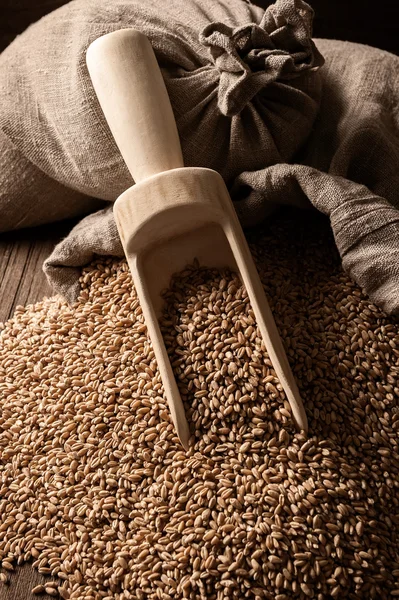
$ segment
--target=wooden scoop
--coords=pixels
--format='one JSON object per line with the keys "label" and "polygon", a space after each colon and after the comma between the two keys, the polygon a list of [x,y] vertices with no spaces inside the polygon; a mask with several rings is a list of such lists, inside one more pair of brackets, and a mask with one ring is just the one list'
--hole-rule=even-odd
{"label": "wooden scoop", "polygon": [[140,302],[160,372],[172,418],[182,445],[187,450],[190,435],[182,402],[163,340],[158,321],[162,308],[161,291],[169,286],[171,276],[197,258],[201,265],[220,268],[229,267],[239,274],[246,288],[264,342],[277,375],[290,403],[297,428],[307,431],[307,417],[257,271],[227,189],[221,176],[211,169],[184,167],[178,132],[164,81],[151,45],[146,36],[132,29],[124,29],[105,35],[91,44],[87,52],[87,64],[94,88],[111,131],[135,183],[118,198],[113,207],[118,229]]}

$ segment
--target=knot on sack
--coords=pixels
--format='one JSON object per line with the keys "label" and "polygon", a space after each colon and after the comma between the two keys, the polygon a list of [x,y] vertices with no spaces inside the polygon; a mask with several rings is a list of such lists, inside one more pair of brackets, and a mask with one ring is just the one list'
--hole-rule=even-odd
{"label": "knot on sack", "polygon": [[259,24],[251,23],[235,28],[223,23],[215,22],[206,26],[200,34],[200,43],[209,47],[212,60],[220,75],[218,94],[218,106],[221,113],[229,117],[239,114],[242,110],[260,91],[276,81],[286,83],[297,78],[305,71],[316,70],[323,65],[324,60],[311,39],[312,31],[313,11],[310,6],[301,0],[277,0],[277,2],[267,8]]}

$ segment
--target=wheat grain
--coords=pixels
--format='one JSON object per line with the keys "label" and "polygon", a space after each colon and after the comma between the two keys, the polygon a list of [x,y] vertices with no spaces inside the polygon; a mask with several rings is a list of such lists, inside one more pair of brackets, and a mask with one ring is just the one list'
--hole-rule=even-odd
{"label": "wheat grain", "polygon": [[[337,267],[331,245],[294,224],[282,223],[276,233],[257,240],[252,248],[306,406],[310,428],[309,439],[294,430],[289,406],[257,329],[252,309],[240,282],[233,273],[189,266],[168,289],[162,327],[192,431],[189,451],[184,454],[176,438],[141,311],[125,261],[104,258],[83,270],[81,298],[71,308],[59,298],[47,299],[33,307],[16,309],[15,317],[2,326],[0,345],[0,558],[5,569],[32,558],[38,571],[63,580],[57,591],[62,598],[81,600],[104,598],[123,600],[202,600],[314,598],[386,599],[399,596],[398,510],[399,336],[397,323],[380,312]],[[57,583],[35,588],[56,594]],[[278,241],[285,236],[291,247]]]}

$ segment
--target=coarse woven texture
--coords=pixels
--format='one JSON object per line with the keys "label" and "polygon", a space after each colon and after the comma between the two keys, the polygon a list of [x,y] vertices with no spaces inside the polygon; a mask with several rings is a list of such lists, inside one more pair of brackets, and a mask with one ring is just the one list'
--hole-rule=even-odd
{"label": "coarse woven texture", "polygon": [[[310,38],[313,12],[302,0],[279,0],[266,11],[240,0],[214,2],[210,0],[170,0],[161,13],[151,0],[117,0],[111,3],[97,0],[75,0],[48,15],[29,28],[0,55],[0,80],[5,83],[1,98],[0,128],[22,154],[39,169],[58,182],[80,193],[83,207],[87,196],[113,201],[133,182],[107,126],[93,89],[86,65],[86,51],[90,43],[102,35],[124,28],[136,28],[149,38],[163,73],[177,122],[186,166],[210,167],[220,172],[229,184],[240,172],[263,167],[266,155],[269,164],[290,160],[307,137],[316,116],[320,97],[320,79],[316,70],[324,62]],[[14,191],[20,213],[27,191],[21,186],[19,199]],[[9,215],[5,213],[1,228],[6,228]],[[253,153],[255,139],[257,152]]]}
{"label": "coarse woven texture", "polygon": [[281,215],[269,232],[252,238],[251,246],[307,410],[310,436],[295,432],[288,404],[261,341],[247,296],[233,273],[191,268],[176,278],[166,296],[162,328],[193,432],[188,453],[183,452],[174,433],[153,354],[126,261],[104,258],[83,269],[80,300],[71,306],[57,296],[16,312],[15,317],[3,325],[0,337],[0,557],[5,571],[33,556],[38,570],[65,580],[59,590],[62,598],[119,600],[224,599],[281,600],[315,598],[386,599],[399,596],[399,546],[398,531],[399,323],[376,308],[342,271],[326,221],[314,214],[307,223],[301,215]]}
{"label": "coarse woven texture", "polygon": [[[135,28],[148,35],[163,73],[177,123],[186,165],[210,167],[221,173],[229,187],[241,172],[261,169],[270,164],[290,161],[309,135],[319,107],[321,90],[320,67],[323,61],[311,38],[313,11],[303,0],[279,0],[265,11],[243,0],[170,0],[162,11],[150,0],[75,0],[48,15],[29,28],[0,55],[0,131],[4,132],[0,144],[0,231],[52,221],[77,214],[94,211],[93,198],[98,198],[99,209],[103,209],[103,201],[113,202],[133,182],[109,131],[92,87],[85,61],[86,47],[99,36],[123,28]],[[80,235],[69,235],[46,264],[46,272],[58,291],[75,300],[80,266],[87,263],[87,252],[94,254],[103,242],[103,217],[82,221]],[[52,180],[52,205],[50,211],[46,186],[48,177]],[[113,236],[112,255],[122,252],[119,240]],[[271,210],[261,205],[258,219]],[[29,168],[29,186],[23,175]],[[70,200],[65,194],[65,188],[72,190]],[[111,206],[107,218],[113,220]],[[111,223],[107,230],[117,229]]]}

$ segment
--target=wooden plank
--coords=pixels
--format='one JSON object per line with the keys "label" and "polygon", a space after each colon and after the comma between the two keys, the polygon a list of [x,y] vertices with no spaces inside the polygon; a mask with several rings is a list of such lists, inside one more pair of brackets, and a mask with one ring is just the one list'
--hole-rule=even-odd
{"label": "wooden plank", "polygon": [[18,292],[23,282],[26,264],[29,254],[30,243],[25,240],[16,240],[13,242],[7,239],[4,245],[4,251],[0,261],[3,263],[3,269],[2,276],[0,280],[0,307],[1,320],[6,320],[11,316],[16,299],[18,296]]}
{"label": "wooden plank", "polygon": [[75,220],[52,225],[6,233],[0,236],[0,321],[5,321],[11,317],[17,305],[25,305],[37,302],[46,296],[52,295],[53,292],[42,270],[43,261],[47,258],[58,241],[67,234],[76,222]]}
{"label": "wooden plank", "polygon": [[0,600],[34,600],[40,598],[40,600],[54,600],[54,597],[47,594],[43,594],[39,596],[32,594],[31,590],[38,585],[45,585],[50,581],[59,581],[55,578],[47,578],[42,575],[29,563],[18,567],[10,575],[8,584],[0,584]]}

